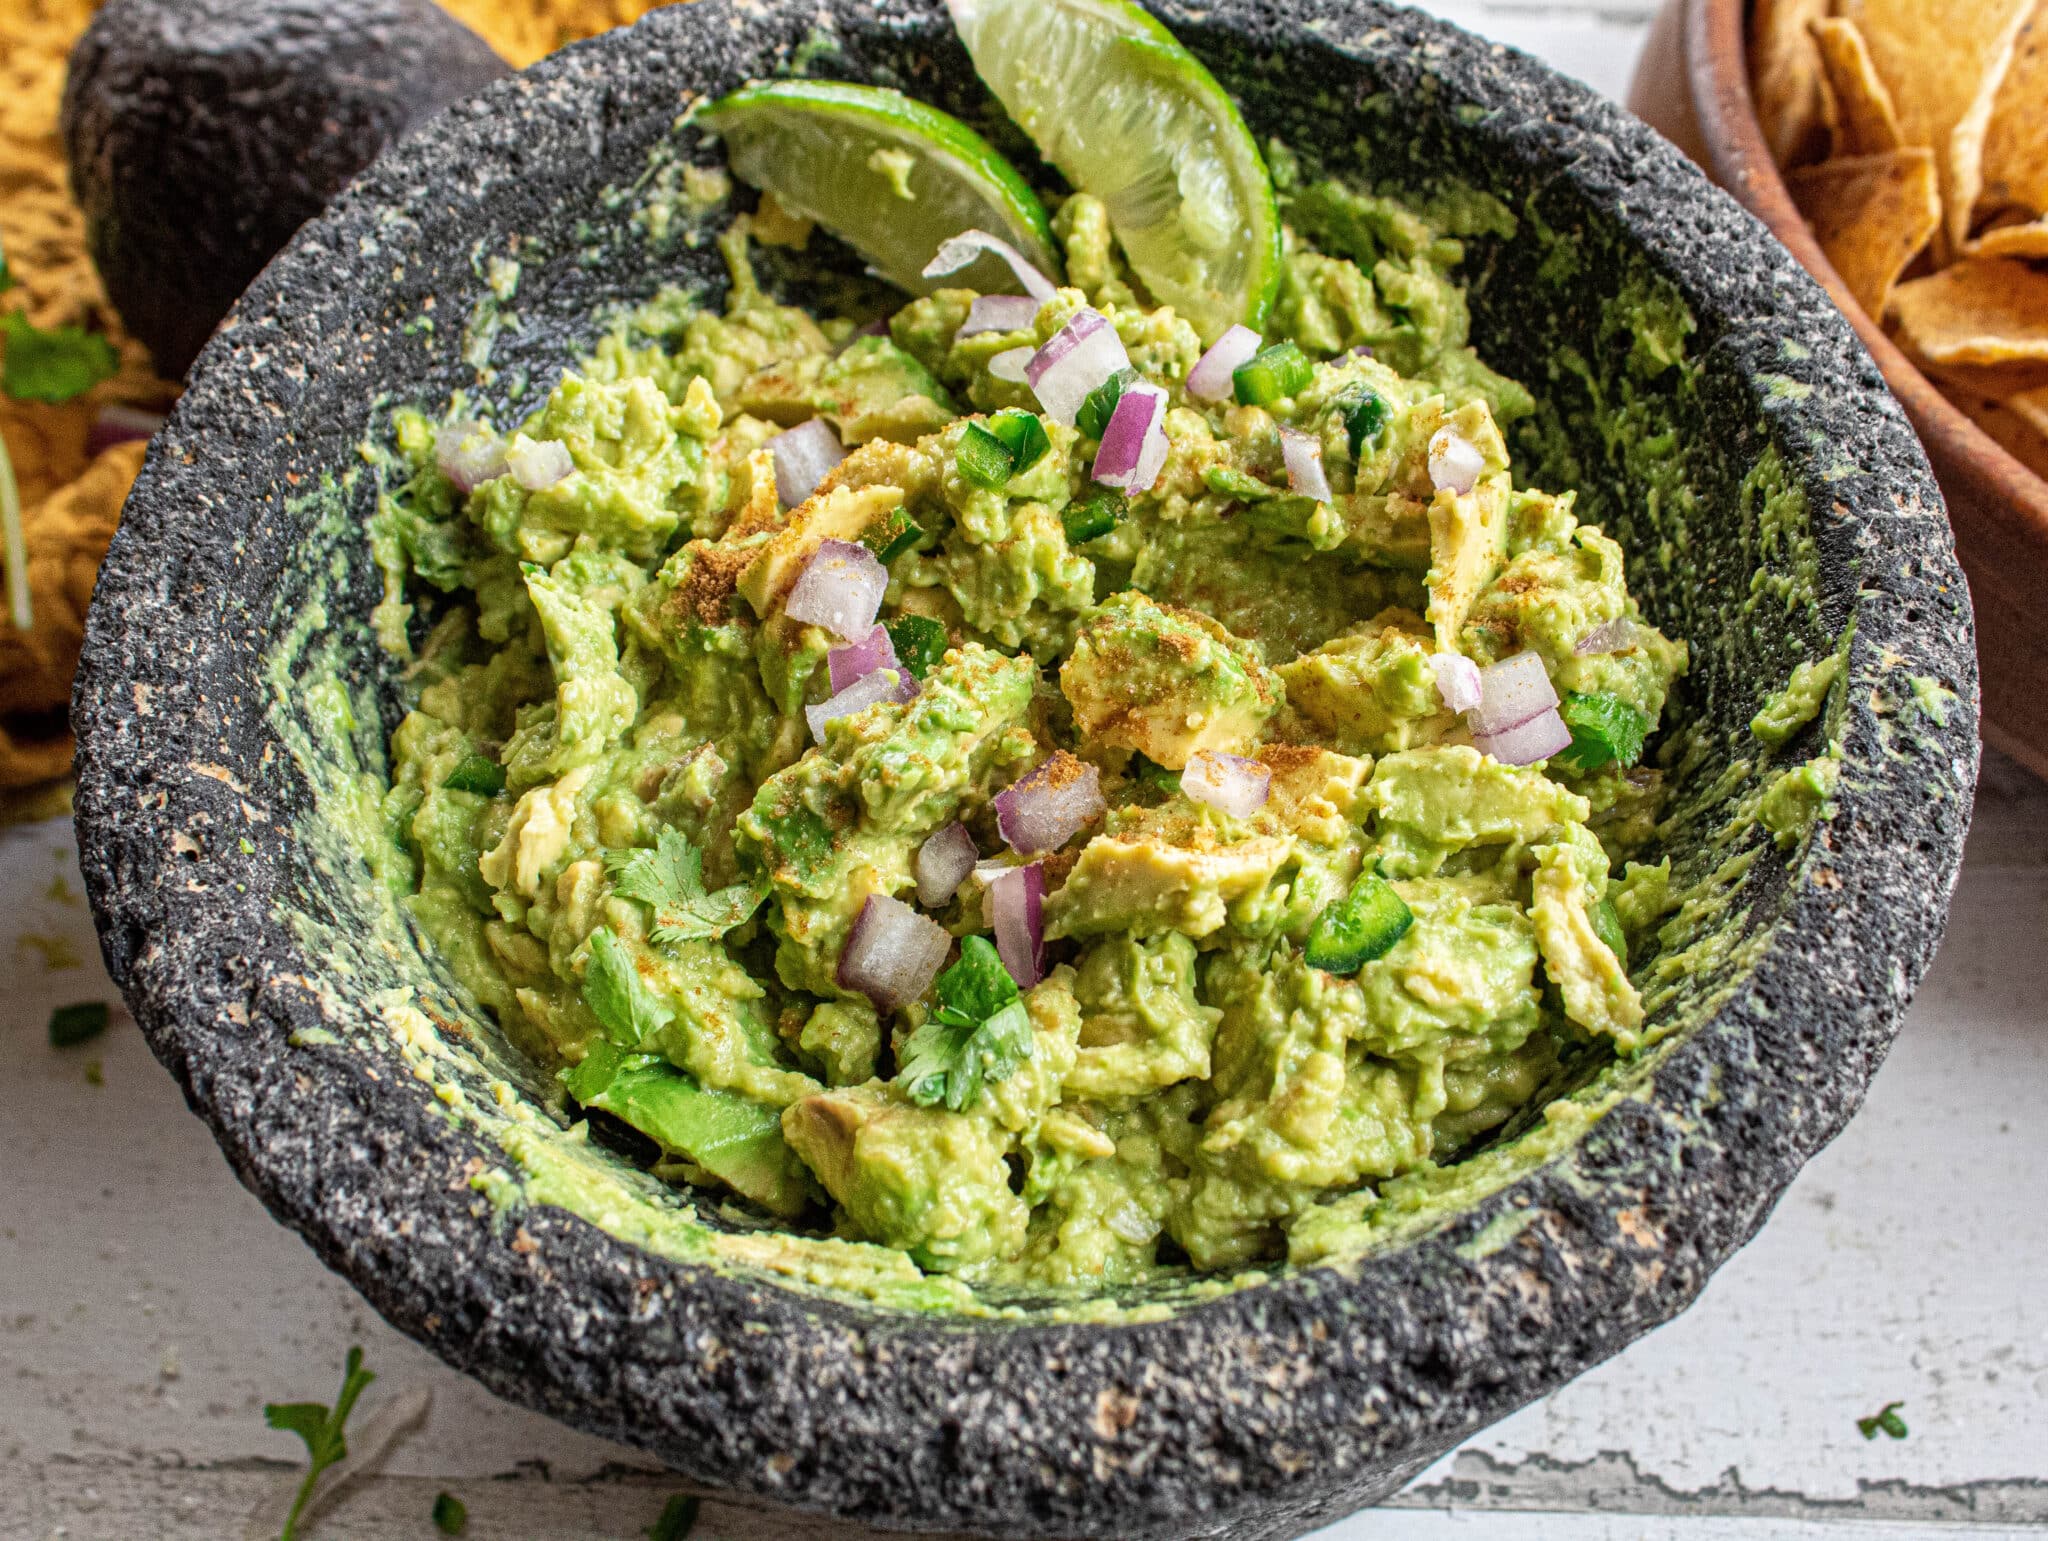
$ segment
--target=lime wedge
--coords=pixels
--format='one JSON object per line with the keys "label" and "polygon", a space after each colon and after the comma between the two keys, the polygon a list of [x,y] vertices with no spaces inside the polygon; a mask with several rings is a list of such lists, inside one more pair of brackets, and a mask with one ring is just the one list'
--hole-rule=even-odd
{"label": "lime wedge", "polygon": [[[712,104],[697,121],[725,138],[732,170],[793,213],[813,220],[852,245],[883,277],[914,294],[968,281],[967,273],[934,281],[920,275],[943,241],[975,228],[1004,238],[1055,280],[1061,271],[1045,209],[1014,167],[971,128],[945,113],[892,90],[826,81],[786,80],[747,86]],[[990,289],[1009,287],[992,279],[1002,265],[989,261]]]}
{"label": "lime wedge", "polygon": [[1133,270],[1158,301],[1171,305],[1211,342],[1232,324],[1261,326],[1277,285],[1281,259],[1280,225],[1269,172],[1234,102],[1203,65],[1142,9],[1123,0],[947,0],[955,25],[981,76],[1015,121],[1075,187],[1100,197]]}

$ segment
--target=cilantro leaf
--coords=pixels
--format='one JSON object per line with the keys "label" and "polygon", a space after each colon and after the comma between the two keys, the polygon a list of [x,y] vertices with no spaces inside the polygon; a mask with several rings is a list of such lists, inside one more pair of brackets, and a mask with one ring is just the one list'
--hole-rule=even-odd
{"label": "cilantro leaf", "polygon": [[669,1499],[654,1526],[644,1532],[649,1541],[683,1541],[693,1530],[697,1521],[700,1500],[694,1496],[676,1495]]}
{"label": "cilantro leaf", "polygon": [[438,1494],[434,1502],[431,1513],[432,1521],[436,1529],[445,1535],[460,1536],[466,1531],[468,1519],[466,1506],[458,1499],[445,1491]]}
{"label": "cilantro leaf", "polygon": [[24,312],[16,310],[0,316],[0,335],[6,340],[4,364],[0,364],[0,390],[13,399],[55,404],[69,401],[118,372],[118,355],[105,337],[75,327],[39,328],[31,323]]}
{"label": "cilantro leaf", "polygon": [[681,832],[665,828],[660,832],[656,848],[614,854],[607,858],[618,895],[646,904],[654,913],[653,941],[662,944],[719,937],[749,919],[766,897],[765,889],[742,882],[707,894],[702,880],[702,855]]}
{"label": "cilantro leaf", "polygon": [[344,1427],[360,1394],[376,1377],[363,1369],[361,1347],[351,1347],[346,1357],[343,1383],[333,1409],[317,1403],[265,1404],[264,1413],[268,1426],[297,1435],[309,1449],[309,1468],[282,1529],[278,1541],[294,1541],[297,1524],[321,1473],[347,1456]]}
{"label": "cilantro leaf", "polygon": [[1904,1405],[1903,1401],[1893,1401],[1888,1403],[1876,1414],[1856,1420],[1858,1430],[1866,1440],[1873,1440],[1880,1431],[1894,1439],[1905,1439],[1909,1431],[1903,1420],[1898,1416],[1897,1409]]}
{"label": "cilantro leaf", "polygon": [[607,927],[599,927],[589,937],[589,955],[582,981],[582,995],[612,1043],[630,1049],[667,1027],[674,1017],[674,1009],[643,980],[629,946]]}
{"label": "cilantro leaf", "polygon": [[1614,760],[1626,767],[1634,765],[1641,757],[1644,741],[1651,725],[1646,715],[1609,692],[1580,693],[1567,691],[1559,709],[1563,721],[1572,734],[1573,743],[1556,757],[1561,763],[1589,773]]}
{"label": "cilantro leaf", "polygon": [[986,1085],[1008,1080],[1032,1050],[1033,1036],[1029,1016],[1016,985],[994,947],[985,937],[971,936],[963,940],[960,960],[938,976],[938,1006],[905,1044],[898,1078],[913,1102],[926,1107],[942,1104],[955,1113],[967,1107]]}
{"label": "cilantro leaf", "polygon": [[110,1008],[103,1002],[86,1002],[57,1007],[51,1011],[48,1023],[48,1037],[52,1048],[69,1048],[88,1042],[105,1031],[110,1019]]}

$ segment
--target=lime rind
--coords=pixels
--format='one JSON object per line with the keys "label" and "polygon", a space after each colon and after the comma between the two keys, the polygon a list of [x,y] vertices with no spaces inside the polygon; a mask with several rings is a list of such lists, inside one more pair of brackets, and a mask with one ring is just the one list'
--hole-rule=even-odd
{"label": "lime rind", "polygon": [[1130,266],[1156,300],[1171,305],[1211,341],[1234,323],[1261,327],[1278,285],[1281,260],[1280,222],[1269,171],[1236,104],[1208,70],[1147,12],[1119,0],[947,0],[957,28],[985,82],[1043,154],[1072,184],[1103,199]]}
{"label": "lime rind", "polygon": [[724,138],[732,168],[742,179],[773,194],[787,211],[813,220],[849,243],[883,277],[914,294],[940,286],[921,271],[943,241],[971,228],[1002,236],[1055,280],[1062,272],[1045,207],[1014,167],[976,131],[946,113],[893,90],[834,81],[769,81],[741,88],[708,107],[697,121]]}

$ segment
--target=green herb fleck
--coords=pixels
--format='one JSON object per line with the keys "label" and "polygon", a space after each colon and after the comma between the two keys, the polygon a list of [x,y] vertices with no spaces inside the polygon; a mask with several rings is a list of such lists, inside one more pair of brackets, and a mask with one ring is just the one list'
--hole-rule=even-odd
{"label": "green herb fleck", "polygon": [[1354,462],[1359,458],[1367,442],[1376,438],[1387,421],[1387,406],[1383,398],[1368,387],[1358,385],[1346,391],[1338,400],[1347,431],[1350,452]]}
{"label": "green herb fleck", "polygon": [[956,467],[961,478],[972,485],[986,490],[999,491],[1005,486],[1013,470],[1011,451],[1000,439],[979,424],[970,422],[965,427],[956,449]]}
{"label": "green herb fleck", "polygon": [[1265,348],[1233,372],[1233,389],[1238,404],[1262,406],[1294,396],[1313,380],[1313,364],[1293,341],[1284,341]]}
{"label": "green herb fleck", "polygon": [[994,415],[989,422],[989,430],[1010,452],[1012,463],[1012,475],[1019,474],[1031,468],[1051,447],[1042,422],[1037,415],[1018,409],[1007,409]]}
{"label": "green herb fleck", "polygon": [[1353,974],[1366,963],[1383,956],[1405,935],[1414,922],[1414,913],[1391,884],[1375,872],[1362,875],[1346,897],[1327,906],[1314,921],[1303,954],[1309,966],[1338,974]]}
{"label": "green herb fleck", "polygon": [[947,630],[941,622],[927,616],[905,615],[884,624],[899,662],[920,682],[941,662],[950,644]]}
{"label": "green herb fleck", "polygon": [[654,913],[653,940],[660,944],[721,937],[750,918],[766,897],[766,889],[743,883],[707,893],[702,880],[702,855],[686,837],[674,829],[662,829],[655,848],[613,853],[606,858],[618,895],[647,904]]}
{"label": "green herb fleck", "polygon": [[1611,901],[1603,898],[1590,908],[1589,921],[1594,934],[1615,956],[1625,968],[1628,961],[1628,944],[1618,911]]}
{"label": "green herb fleck", "polygon": [[0,365],[0,391],[13,399],[57,404],[72,400],[119,371],[118,356],[106,337],[74,327],[36,328],[20,310],[0,316],[0,334],[6,341],[4,365]]}
{"label": "green herb fleck", "polygon": [[1132,757],[1127,770],[1131,778],[1169,796],[1177,794],[1180,790],[1180,774],[1155,762],[1141,752],[1135,752]]}
{"label": "green herb fleck", "polygon": [[15,281],[3,247],[0,247],[0,294],[14,287]]}
{"label": "green herb fleck", "polygon": [[102,1059],[95,1057],[86,1062],[84,1066],[84,1079],[90,1086],[99,1087],[105,1085]]}
{"label": "green herb fleck", "polygon": [[644,1533],[650,1541],[683,1541],[694,1529],[698,1516],[700,1500],[693,1496],[676,1495],[669,1499],[656,1523]]}
{"label": "green herb fleck", "polygon": [[1133,371],[1126,369],[1116,372],[1087,394],[1077,412],[1075,426],[1084,438],[1099,440],[1104,434],[1124,391],[1136,379]]}
{"label": "green herb fleck", "polygon": [[642,979],[630,947],[607,927],[599,927],[589,937],[589,952],[582,983],[582,995],[611,1042],[631,1050],[672,1022],[675,1010]]}
{"label": "green herb fleck", "polygon": [[885,518],[871,524],[862,534],[861,542],[885,565],[916,546],[926,533],[900,507],[890,511]]}
{"label": "green herb fleck", "polygon": [[1591,771],[1612,762],[1631,767],[1640,759],[1649,725],[1648,717],[1613,694],[1567,692],[1559,709],[1563,720],[1572,733],[1573,743],[1556,757],[1563,764],[1581,771]]}
{"label": "green herb fleck", "polygon": [[86,1043],[101,1035],[109,1025],[110,1009],[105,1002],[84,1002],[54,1008],[48,1020],[49,1042],[53,1048],[70,1048]]}
{"label": "green herb fleck", "polygon": [[466,1506],[458,1499],[445,1491],[438,1494],[432,1507],[432,1521],[436,1529],[446,1535],[459,1536],[465,1533],[468,1521]]}
{"label": "green herb fleck", "polygon": [[1031,1051],[1033,1039],[1029,1016],[1016,985],[993,945],[985,937],[971,936],[962,941],[960,959],[937,977],[938,1006],[905,1043],[899,1080],[914,1103],[963,1111],[985,1086],[1009,1079]]}
{"label": "green herb fleck", "polygon": [[344,1427],[360,1394],[376,1377],[361,1368],[362,1350],[352,1346],[346,1355],[344,1381],[333,1409],[318,1403],[265,1404],[264,1417],[269,1427],[294,1433],[304,1441],[309,1451],[309,1466],[279,1537],[279,1541],[294,1541],[299,1520],[321,1473],[347,1456]]}
{"label": "green herb fleck", "polygon": [[1062,524],[1066,539],[1070,546],[1097,539],[1112,532],[1124,517],[1128,506],[1124,495],[1104,488],[1080,504],[1069,505],[1062,513]]}
{"label": "green herb fleck", "polygon": [[1857,1428],[1866,1440],[1873,1440],[1880,1431],[1894,1439],[1905,1439],[1910,1431],[1896,1410],[1904,1406],[1904,1401],[1894,1401],[1886,1404],[1877,1414],[1857,1419]]}
{"label": "green herb fleck", "polygon": [[505,790],[506,778],[504,768],[479,751],[470,751],[453,769],[443,783],[445,789],[491,797]]}

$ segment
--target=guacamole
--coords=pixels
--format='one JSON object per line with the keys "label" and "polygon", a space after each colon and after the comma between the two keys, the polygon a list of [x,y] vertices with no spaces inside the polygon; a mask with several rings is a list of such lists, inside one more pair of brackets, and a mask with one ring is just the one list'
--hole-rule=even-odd
{"label": "guacamole", "polygon": [[[719,310],[669,296],[614,326],[523,421],[490,425],[463,405],[399,413],[372,540],[388,585],[378,627],[412,681],[385,808],[416,922],[517,1047],[557,1073],[565,1111],[664,1177],[717,1191],[793,1229],[893,1247],[925,1271],[1000,1285],[1094,1287],[1314,1253],[1317,1206],[1474,1149],[1587,1055],[1634,1052],[1645,1015],[1628,954],[1660,914],[1666,868],[1632,864],[1664,800],[1642,757],[1687,655],[1636,612],[1617,543],[1574,517],[1572,495],[1516,486],[1503,433],[1531,403],[1467,347],[1457,241],[1393,203],[1329,182],[1292,191],[1281,285],[1260,349],[1223,391],[1190,389],[1207,342],[1125,269],[1098,199],[1073,194],[1054,219],[1066,282],[992,329],[974,291],[939,288],[870,327],[780,302],[754,280],[745,216],[723,238],[732,284]],[[1127,364],[1073,410],[1052,410],[1019,364],[1102,318]],[[1127,399],[1149,405],[1163,463],[1105,471]]]}

